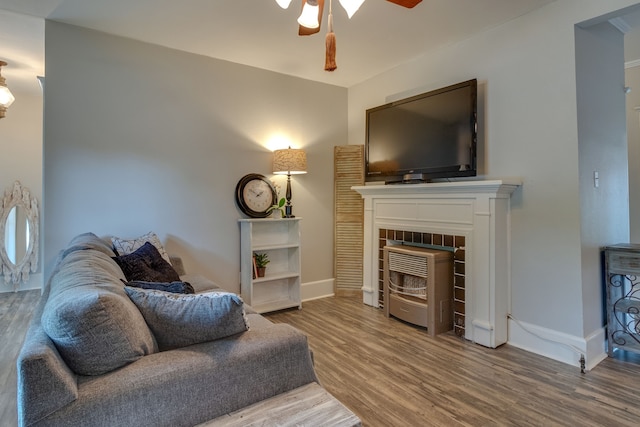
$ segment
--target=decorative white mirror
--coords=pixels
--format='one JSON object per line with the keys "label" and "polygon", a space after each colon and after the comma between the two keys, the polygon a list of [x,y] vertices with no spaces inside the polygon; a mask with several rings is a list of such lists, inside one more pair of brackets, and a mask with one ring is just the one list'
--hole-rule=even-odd
{"label": "decorative white mirror", "polygon": [[12,283],[16,290],[20,283],[28,281],[30,272],[36,272],[38,261],[38,232],[39,216],[37,199],[32,197],[28,188],[22,186],[18,180],[12,186],[6,190],[0,204],[0,271],[4,277],[5,283]]}

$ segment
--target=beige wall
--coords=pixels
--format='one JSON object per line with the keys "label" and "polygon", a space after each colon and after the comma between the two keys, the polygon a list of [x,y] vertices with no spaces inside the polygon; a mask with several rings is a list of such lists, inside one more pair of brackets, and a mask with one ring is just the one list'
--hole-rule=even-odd
{"label": "beige wall", "polygon": [[[578,356],[565,343],[585,349],[592,338],[599,342],[595,351],[602,351],[602,329],[586,330],[583,315],[602,317],[601,295],[594,301],[592,288],[584,301],[580,195],[579,144],[577,130],[575,24],[633,5],[634,1],[559,0],[528,14],[466,40],[420,57],[349,89],[349,144],[364,143],[364,110],[401,96],[406,96],[477,77],[482,93],[483,126],[480,130],[484,143],[480,161],[485,177],[522,177],[524,184],[512,197],[511,313],[542,339],[523,330],[510,332],[510,343],[551,357],[577,364]],[[589,287],[598,278],[593,278],[584,283]],[[599,257],[588,260],[597,266]]]}
{"label": "beige wall", "polygon": [[[0,197],[6,190],[10,190],[16,180],[29,189],[32,195],[41,203],[42,199],[42,97],[29,92],[17,90],[15,86],[12,90],[16,100],[7,112],[6,117],[0,120]],[[31,274],[28,282],[18,285],[20,290],[41,288],[43,280],[42,264],[40,264],[35,274]],[[14,291],[13,285],[4,283],[4,279],[0,276],[0,292]],[[39,226],[42,227],[42,218]],[[37,85],[36,80],[33,85]],[[11,81],[8,79],[9,86]]]}
{"label": "beige wall", "polygon": [[[600,256],[602,246],[629,242],[629,179],[627,166],[628,162],[624,84],[624,34],[608,22],[603,23],[576,28],[576,71],[579,153],[579,181],[581,212],[583,327],[586,334],[590,334],[602,327],[607,322],[601,310],[603,297]],[[598,175],[597,187],[594,176],[596,171]]]}
{"label": "beige wall", "polygon": [[48,21],[46,25],[46,64],[44,172],[45,261],[49,270],[56,253],[76,234],[86,232],[132,237],[154,230],[166,244],[168,251],[183,256],[188,271],[206,275],[228,290],[239,292],[239,229],[237,221],[242,215],[233,202],[235,185],[242,176],[253,171],[271,177],[271,149],[285,147],[273,144],[273,136],[285,135],[294,148],[305,148],[308,159],[308,174],[292,176],[294,214],[302,218],[302,282],[333,280],[333,146],[346,143],[346,89],[335,87]]}
{"label": "beige wall", "polygon": [[[2,70],[2,74],[16,99],[7,112],[6,117],[0,120],[0,195],[12,187],[16,180],[20,181],[41,204],[42,200],[42,114],[43,108],[42,91],[36,77],[41,72],[29,59],[31,55],[44,54],[44,20],[0,10],[0,25],[3,29],[3,37],[0,37],[0,58],[9,63]],[[43,282],[42,265],[40,265],[35,273],[31,274],[27,283],[21,283],[17,289],[36,289],[41,287]],[[5,283],[0,277],[0,292],[14,291],[14,285]],[[30,39],[14,36],[25,29],[29,29]]]}
{"label": "beige wall", "polygon": [[640,110],[636,109],[640,106],[640,66],[636,66],[626,69],[626,86],[631,87],[631,92],[627,95],[626,102],[626,108],[627,128],[629,155],[629,169],[630,191],[629,195],[630,213],[630,229],[631,241],[636,243],[640,242],[640,142]]}

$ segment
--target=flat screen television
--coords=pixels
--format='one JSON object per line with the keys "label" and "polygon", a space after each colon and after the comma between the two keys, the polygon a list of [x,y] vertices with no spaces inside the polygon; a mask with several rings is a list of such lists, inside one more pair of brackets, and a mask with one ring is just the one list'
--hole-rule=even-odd
{"label": "flat screen television", "polygon": [[477,175],[476,158],[477,132],[477,79],[460,83],[366,110],[365,169],[366,181],[383,181],[387,183],[403,183],[426,182],[440,178],[468,177]]}

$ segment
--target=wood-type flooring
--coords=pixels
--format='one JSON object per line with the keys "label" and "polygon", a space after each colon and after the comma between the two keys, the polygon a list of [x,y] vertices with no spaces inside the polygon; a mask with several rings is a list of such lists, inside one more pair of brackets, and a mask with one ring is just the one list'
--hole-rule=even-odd
{"label": "wood-type flooring", "polygon": [[[363,304],[360,296],[351,295],[328,298],[305,302],[302,310],[294,309],[265,315],[272,321],[289,323],[305,332],[313,349],[316,370],[321,383],[329,392],[360,417],[365,426],[640,426],[640,355],[628,354],[606,359],[592,370],[582,375],[577,366],[571,366],[506,345],[492,350],[464,340],[451,333],[430,337],[425,330],[385,317],[383,311]],[[40,294],[39,290],[0,294],[0,426],[16,426],[16,379],[15,360],[21,346],[32,311]]]}
{"label": "wood-type flooring", "polygon": [[464,340],[451,333],[430,337],[425,330],[384,316],[384,311],[363,304],[361,296],[342,296],[305,302],[301,310],[290,310],[267,315],[271,321],[289,323],[305,332],[313,350],[316,369],[321,384],[361,419],[364,426],[640,426],[640,356],[627,354],[626,361],[619,358],[607,358],[592,370],[581,375],[579,367],[565,364],[506,345],[493,350]]}
{"label": "wood-type flooring", "polygon": [[40,290],[22,291],[23,292],[0,293],[0,426],[5,427],[17,426],[16,385],[16,359],[21,348],[28,325],[41,294]]}

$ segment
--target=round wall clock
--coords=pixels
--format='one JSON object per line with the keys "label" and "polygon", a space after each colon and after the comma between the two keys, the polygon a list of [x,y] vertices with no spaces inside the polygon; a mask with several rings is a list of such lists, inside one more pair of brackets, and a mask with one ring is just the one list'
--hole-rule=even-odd
{"label": "round wall clock", "polygon": [[270,181],[266,177],[260,174],[250,173],[241,178],[237,184],[235,194],[236,202],[241,211],[250,217],[257,218],[266,218],[270,213],[269,208],[276,203],[277,197],[275,189]]}

